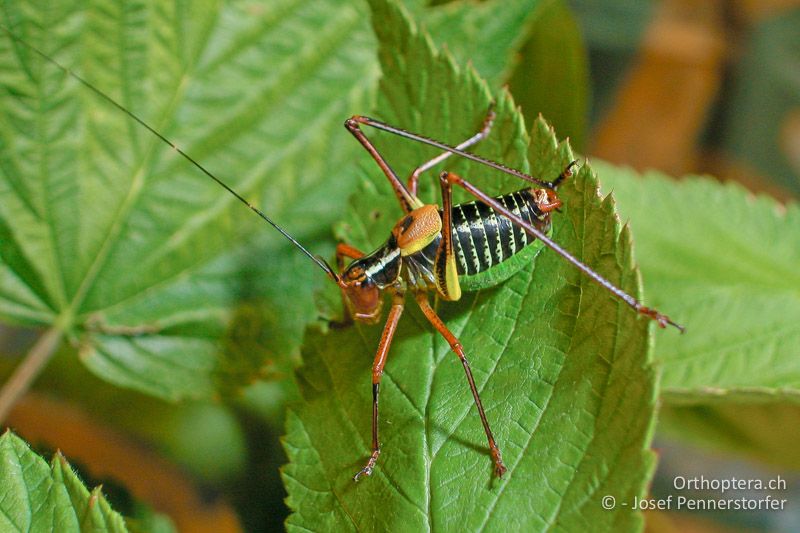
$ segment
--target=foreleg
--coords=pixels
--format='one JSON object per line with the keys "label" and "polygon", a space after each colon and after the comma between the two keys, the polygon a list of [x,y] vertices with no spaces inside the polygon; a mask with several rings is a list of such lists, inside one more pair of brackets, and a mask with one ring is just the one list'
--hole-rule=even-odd
{"label": "foreleg", "polygon": [[380,448],[378,428],[378,404],[380,384],[389,349],[398,323],[404,308],[404,294],[398,291],[393,296],[393,303],[387,319],[373,364],[372,373],[372,391],[373,401],[372,424],[372,453],[366,464],[354,477],[354,481],[358,481],[363,476],[371,475],[380,454]]}

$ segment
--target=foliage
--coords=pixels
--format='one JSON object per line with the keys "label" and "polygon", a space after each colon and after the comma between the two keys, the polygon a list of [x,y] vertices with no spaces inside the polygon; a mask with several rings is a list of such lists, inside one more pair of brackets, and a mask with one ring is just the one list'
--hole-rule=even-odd
{"label": "foliage", "polygon": [[27,444],[8,430],[0,438],[0,484],[3,488],[3,496],[0,500],[0,529],[7,531],[60,531],[123,532],[127,531],[124,519],[110,507],[99,487],[89,492],[60,453],[56,454],[49,465],[29,448]]}
{"label": "foliage", "polygon": [[[373,477],[354,484],[351,478],[368,456],[370,413],[369,365],[381,330],[360,326],[324,333],[311,329],[303,346],[304,365],[297,375],[304,401],[289,414],[286,447],[291,462],[284,470],[290,505],[295,511],[288,521],[289,529],[363,530],[478,530],[487,529],[540,530],[555,526],[574,531],[585,527],[633,529],[641,525],[641,516],[626,509],[603,511],[599,500],[608,493],[625,502],[643,494],[654,463],[649,447],[655,399],[655,378],[648,362],[647,324],[555,255],[544,250],[530,267],[494,289],[468,294],[459,303],[438,308],[467,350],[485,406],[510,472],[504,480],[491,480],[491,463],[461,365],[411,303],[401,323],[383,381],[382,455]],[[372,3],[383,71],[379,108],[383,117],[395,124],[452,142],[468,137],[481,122],[491,99],[484,84],[472,70],[457,67],[448,55],[437,52],[424,33],[418,32],[395,4],[376,1]],[[629,233],[615,222],[612,200],[598,198],[592,173],[586,166],[562,191],[567,207],[553,230],[556,239],[624,288],[637,293],[637,281],[629,252]],[[506,94],[496,96],[497,123],[489,139],[476,150],[524,169],[527,154],[537,176],[555,177],[572,158],[568,145],[559,145],[543,120],[535,122],[529,148],[519,115]],[[385,180],[371,168],[352,204],[347,229],[358,245],[375,246],[381,233],[360,223],[375,209],[386,224],[398,215]],[[401,140],[384,138],[381,145],[397,169],[412,169],[422,158],[419,148]],[[473,166],[463,173],[495,192],[520,184]],[[407,81],[411,72],[426,72],[423,84]]]}
{"label": "foliage", "polygon": [[800,277],[797,270],[800,258],[797,240],[800,233],[800,210],[795,202],[784,205],[768,197],[754,195],[733,184],[720,184],[708,178],[688,177],[677,182],[653,171],[640,176],[631,171],[596,163],[606,193],[613,190],[623,217],[630,217],[632,228],[637,236],[637,252],[651,303],[669,311],[688,326],[686,336],[659,336],[655,353],[662,369],[662,398],[668,406],[662,423],[669,435],[757,457],[769,463],[796,467],[800,463],[789,431],[795,424],[780,422],[796,419],[800,411],[800,363],[797,358],[797,347],[800,343]]}
{"label": "foliage", "polygon": [[687,325],[688,333],[683,336],[661,336],[656,347],[656,355],[663,363],[663,390],[667,399],[684,401],[725,396],[730,400],[762,396],[776,396],[796,404],[800,385],[800,362],[796,357],[796,348],[800,343],[800,276],[796,268],[800,261],[800,249],[795,245],[800,225],[800,211],[796,205],[783,206],[766,196],[755,196],[734,185],[721,185],[708,179],[692,177],[676,182],[654,172],[639,177],[628,171],[601,164],[599,172],[606,191],[613,191],[621,206],[622,217],[629,216],[637,236],[637,249],[652,304],[667,309]]}
{"label": "foliage", "polygon": [[[6,36],[0,42],[0,82],[11,97],[2,100],[3,132],[0,200],[0,316],[13,323],[61,328],[79,347],[82,362],[106,381],[169,399],[227,394],[265,375],[271,365],[288,368],[284,361],[296,348],[303,326],[315,316],[312,293],[325,279],[243,207],[145,130],[38,55]],[[68,67],[78,67],[81,75],[167,135],[248,198],[253,199],[301,240],[324,237],[354,182],[347,163],[358,148],[341,130],[341,118],[368,107],[377,72],[365,6],[331,1],[310,5],[207,2],[187,10],[153,1],[126,9],[112,2],[94,12],[75,2],[37,11],[7,4],[4,15],[10,30]],[[505,10],[506,22],[470,39],[476,51],[482,43],[493,43],[482,55],[485,69],[497,72],[525,27],[535,0],[518,1]],[[253,297],[279,303],[284,312],[257,317],[244,344],[268,346],[257,350],[229,349],[217,339],[235,335]],[[468,36],[475,17],[469,6],[429,12],[433,23]],[[287,36],[303,47],[286,46]]]}
{"label": "foliage", "polygon": [[[458,360],[410,301],[393,346],[382,387],[382,455],[374,476],[355,485],[351,478],[369,454],[370,415],[369,372],[381,327],[327,331],[319,315],[338,315],[338,295],[316,268],[244,207],[115,108],[5,33],[0,39],[0,315],[4,323],[59,331],[65,338],[59,359],[37,386],[80,403],[97,418],[149,441],[210,482],[243,472],[233,483],[243,520],[276,507],[251,496],[262,493],[254,448],[269,450],[268,466],[283,459],[269,433],[283,423],[285,398],[299,397],[287,418],[286,451],[291,461],[283,470],[293,528],[637,530],[642,516],[622,508],[604,512],[599,500],[608,493],[620,502],[644,495],[655,465],[651,442],[658,396],[665,406],[659,427],[670,435],[792,466],[800,463],[789,437],[775,438],[776,422],[790,428],[798,413],[798,340],[798,208],[695,176],[676,182],[651,172],[643,176],[601,163],[587,165],[559,191],[567,206],[555,218],[554,239],[632,295],[641,293],[631,250],[632,232],[649,302],[689,327],[687,335],[658,332],[652,365],[647,324],[547,249],[512,279],[436,309],[464,344],[509,472],[503,480],[493,480],[485,440]],[[453,144],[475,133],[493,100],[498,115],[493,131],[474,151],[545,178],[557,175],[574,156],[541,118],[531,120],[540,109],[561,134],[583,139],[587,60],[570,15],[556,0],[457,1],[434,7],[408,0],[409,14],[393,0],[238,2],[203,1],[191,3],[100,1],[90,6],[74,1],[2,4],[2,24],[118,100],[267,212],[316,253],[330,255],[335,236],[367,250],[381,244],[400,212],[377,167],[341,127],[343,118],[361,112]],[[19,479],[2,519],[23,525],[26,498],[42,512],[29,519],[125,528],[97,489],[89,494],[59,454],[49,467],[13,434],[0,436],[0,475]],[[445,168],[465,176],[492,194],[521,187],[516,179],[453,157],[422,178],[422,199],[439,203],[435,173]],[[367,131],[401,176],[436,153],[413,142]],[[598,198],[595,167],[605,192],[614,191],[625,226],[620,227],[612,198]],[[297,392],[290,379],[302,349]],[[108,385],[87,378],[77,360]],[[162,402],[223,399],[224,404]],[[218,428],[216,439],[194,442]]]}

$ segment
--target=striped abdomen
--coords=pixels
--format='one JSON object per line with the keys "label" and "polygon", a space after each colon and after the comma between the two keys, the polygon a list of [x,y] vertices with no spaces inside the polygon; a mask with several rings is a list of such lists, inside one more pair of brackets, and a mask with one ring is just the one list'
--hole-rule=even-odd
{"label": "striped abdomen", "polygon": [[[454,206],[452,210],[454,245],[457,262],[457,270],[460,275],[473,275],[487,270],[512,257],[535,239],[513,223],[509,219],[497,214],[488,206],[480,202],[470,202]],[[494,198],[511,212],[545,232],[549,229],[550,219],[549,214],[544,214],[539,210],[531,193],[531,189],[525,189]]]}

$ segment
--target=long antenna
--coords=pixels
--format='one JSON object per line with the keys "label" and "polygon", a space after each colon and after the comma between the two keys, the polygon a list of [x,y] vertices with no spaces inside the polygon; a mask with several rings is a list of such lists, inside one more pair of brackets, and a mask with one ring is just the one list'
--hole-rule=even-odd
{"label": "long antenna", "polygon": [[253,205],[223,181],[198,162],[192,157],[134,113],[128,109],[85,79],[46,54],[33,45],[17,36],[4,25],[0,24],[0,28],[14,40],[37,54],[45,60],[58,68],[104,99],[132,119],[145,128],[187,160],[198,169],[226,190],[279,232],[283,236],[306,255],[334,280],[338,283],[339,277],[326,262],[309,251],[285,230],[259,209]]}

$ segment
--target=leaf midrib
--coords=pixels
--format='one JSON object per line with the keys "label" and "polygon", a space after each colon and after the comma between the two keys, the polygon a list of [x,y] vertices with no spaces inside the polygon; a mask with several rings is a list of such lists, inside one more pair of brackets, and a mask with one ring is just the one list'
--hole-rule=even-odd
{"label": "leaf midrib", "polygon": [[[55,237],[54,224],[51,215],[51,210],[45,208],[40,215],[44,220],[48,235],[50,261],[55,270],[55,278],[58,285],[56,294],[54,294],[55,301],[51,302],[55,305],[54,312],[65,307],[67,302],[65,273],[59,258],[57,242]],[[46,82],[46,76],[37,76],[37,107],[36,118],[37,138],[47,140],[47,127],[44,118],[46,114],[43,108],[48,93],[42,89]],[[43,194],[48,195],[50,189],[47,177],[51,174],[48,170],[49,154],[47,147],[49,143],[45,142],[37,143],[38,159],[40,163],[39,175],[43,177],[42,181],[45,189]],[[46,72],[47,68],[42,61],[40,72]]]}
{"label": "leaf midrib", "polygon": [[[193,263],[184,269],[177,272],[173,275],[162,279],[157,282],[115,302],[105,305],[102,309],[107,312],[146,297],[149,292],[156,291],[161,287],[169,285],[177,279],[188,275],[203,267],[204,263]],[[234,197],[225,194],[221,194],[217,203],[211,205],[198,216],[202,219],[196,224],[199,226],[212,219],[216,213],[223,209],[230,203],[235,201]],[[260,175],[262,166],[255,166],[242,183],[241,192],[246,196],[259,184],[254,181]],[[318,123],[326,123],[329,116],[339,103],[332,102],[318,114]],[[304,146],[300,139],[286,146],[282,153],[294,155]],[[75,318],[81,320],[98,311],[93,310],[81,313]],[[169,243],[174,241],[178,238],[174,234],[166,241]],[[159,255],[154,253],[149,256],[152,257]]]}
{"label": "leaf midrib", "polygon": [[[573,196],[578,197],[578,194],[582,194],[580,225],[576,227],[574,223],[567,225],[569,228],[564,228],[566,217],[561,221],[562,230],[569,229],[574,232],[578,227],[581,233],[575,235],[575,239],[579,244],[581,251],[574,253],[579,260],[583,260],[586,256],[586,240],[587,212],[586,205],[588,204],[586,190],[582,189]],[[527,441],[516,463],[510,467],[509,472],[513,472],[519,463],[526,454],[554,396],[557,386],[565,367],[565,362],[559,365],[558,373],[545,403],[542,407],[540,415],[535,425],[527,436]],[[571,322],[571,332],[567,337],[569,341],[564,352],[565,356],[571,352],[574,346],[575,334],[578,323],[577,317],[582,315],[580,311],[584,304],[584,295],[583,284],[590,282],[582,276],[577,282],[579,288],[576,306],[576,319]],[[483,530],[492,518],[502,495],[509,484],[505,483],[501,485],[496,496],[488,510],[485,518],[479,529]],[[547,524],[550,530],[560,515],[560,511],[564,498],[560,498],[558,504],[553,510],[549,520],[543,516],[539,515]],[[566,486],[569,486],[577,473],[578,468],[572,468],[570,472],[570,479]],[[533,268],[529,283],[531,284],[537,268]],[[554,233],[559,234],[559,228],[555,228]],[[526,294],[530,294],[530,286]],[[572,213],[564,213],[568,216]]]}
{"label": "leaf midrib", "polygon": [[[399,494],[405,498],[415,509],[418,509],[423,517],[427,518],[425,511],[420,505],[413,501],[410,496],[400,489],[401,484],[393,482],[384,469],[378,469],[382,476],[386,478]],[[422,416],[423,415],[408,395],[402,389],[399,385],[397,380],[392,377],[387,364],[387,368],[383,375],[401,392],[401,396],[406,400],[414,411]],[[371,350],[377,350],[377,346],[372,346],[368,343],[362,327],[357,327],[359,338],[366,349]],[[352,418],[348,417],[352,430],[358,435],[357,427]],[[371,442],[364,441],[364,445],[368,450],[371,446]],[[344,403],[339,399],[340,407]],[[329,372],[336,369],[328,368]],[[405,311],[403,315],[409,315]]]}
{"label": "leaf midrib", "polygon": [[[141,194],[146,180],[146,168],[151,159],[159,140],[152,139],[139,161],[139,165],[132,171],[130,181],[131,185],[123,201],[118,208],[108,232],[95,258],[90,265],[73,298],[68,307],[71,313],[75,314],[79,310],[92,286],[101,272],[113,248],[117,238],[122,229],[124,223],[127,219]],[[174,114],[185,88],[188,78],[185,73],[177,87],[169,106],[167,106],[160,127]]]}
{"label": "leaf midrib", "polygon": [[[133,191],[133,185],[129,196],[130,202],[126,199],[127,211],[119,213],[115,219],[114,234],[110,231],[98,256],[92,266],[93,270],[84,280],[81,285],[82,294],[76,297],[72,308],[78,309],[100,272],[115,242],[115,238],[139,196],[140,190]],[[192,272],[201,267],[203,263],[194,263],[172,276],[109,305],[102,306],[105,311],[140,297],[146,292],[173,282],[177,278]],[[233,197],[221,194],[215,208],[208,208],[191,219],[197,227],[202,226],[233,201]],[[263,164],[253,166],[249,175],[241,184],[241,190],[246,193],[257,187],[258,178],[263,172],[263,166],[271,164],[270,157],[265,157]],[[186,237],[187,231],[178,231],[165,241],[161,251],[155,250],[148,256],[148,261],[152,262],[175,247]],[[190,78],[185,73],[182,93],[176,92],[172,103],[167,108],[163,122],[169,124],[169,117],[173,116],[181,100],[181,95],[185,94],[186,80]],[[317,122],[326,122],[333,109],[337,109],[341,103],[337,101],[331,101],[328,106],[317,115]],[[313,67],[303,69],[305,73],[314,72],[314,65],[324,61],[328,54],[315,54],[310,59]],[[303,147],[302,139],[296,139],[282,152],[294,154]],[[332,34],[345,36],[349,34],[346,28],[337,27],[332,30]],[[354,22],[359,23],[358,19],[347,15],[340,23],[348,26]],[[152,151],[157,144],[153,144],[142,160],[142,167],[151,156]],[[78,318],[86,318],[87,312],[78,314]],[[335,46],[328,49],[332,52],[339,48]],[[257,96],[256,100],[261,100],[265,97]],[[196,147],[189,151],[199,151]],[[315,126],[306,130],[314,130]],[[211,144],[217,147],[217,142]],[[368,70],[372,70],[371,64]]]}

